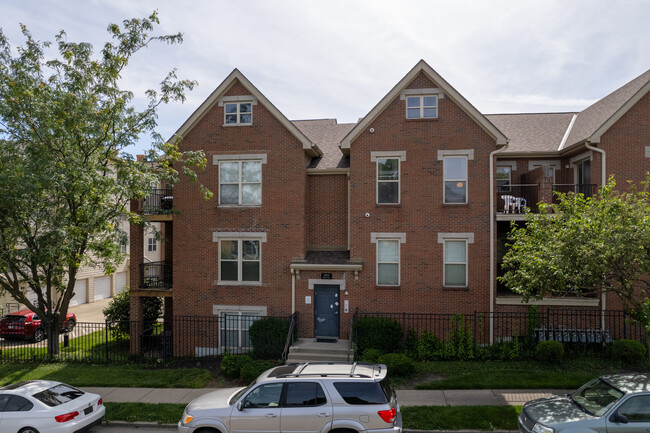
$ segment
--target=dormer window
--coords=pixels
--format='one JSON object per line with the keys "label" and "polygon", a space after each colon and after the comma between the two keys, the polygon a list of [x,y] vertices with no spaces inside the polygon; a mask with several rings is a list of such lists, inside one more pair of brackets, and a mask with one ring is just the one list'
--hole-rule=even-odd
{"label": "dormer window", "polygon": [[406,113],[407,119],[419,119],[438,118],[438,97],[435,95],[420,95],[416,96],[406,96]]}
{"label": "dormer window", "polygon": [[227,125],[248,125],[252,124],[252,102],[238,102],[236,103],[224,103],[225,123]]}

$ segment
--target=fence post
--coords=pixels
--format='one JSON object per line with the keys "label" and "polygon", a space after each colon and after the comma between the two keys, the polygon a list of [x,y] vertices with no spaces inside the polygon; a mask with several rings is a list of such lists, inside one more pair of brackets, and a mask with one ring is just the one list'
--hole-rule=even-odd
{"label": "fence post", "polygon": [[476,350],[477,344],[477,312],[476,310],[474,311],[473,324],[474,331],[473,335],[474,339],[474,345]]}
{"label": "fence post", "polygon": [[106,358],[107,362],[110,361],[109,356],[109,343],[108,345],[109,339],[108,335],[109,333],[109,322],[107,321],[105,321],[105,340],[106,354]]}
{"label": "fence post", "polygon": [[402,323],[403,331],[403,352],[405,355],[406,351],[406,340],[407,336],[406,321],[406,312],[404,312],[402,313],[403,317]]}

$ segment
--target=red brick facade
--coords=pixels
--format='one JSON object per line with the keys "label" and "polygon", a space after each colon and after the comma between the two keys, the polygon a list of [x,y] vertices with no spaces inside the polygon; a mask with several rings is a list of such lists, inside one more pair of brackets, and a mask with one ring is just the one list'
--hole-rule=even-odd
{"label": "red brick facade", "polygon": [[[555,150],[538,151],[514,140],[506,147],[504,138],[515,135],[523,120],[496,116],[484,117],[426,65],[421,63],[361,123],[344,128],[333,121],[315,121],[310,125],[289,122],[242,75],[232,75],[183,127],[181,150],[204,150],[208,161],[207,169],[199,175],[199,181],[214,192],[214,199],[205,201],[195,185],[182,178],[172,194],[177,212],[167,224],[169,236],[165,254],[173,263],[173,290],[165,295],[173,316],[213,316],[225,311],[255,312],[261,315],[287,316],[294,311],[300,312],[299,336],[314,337],[319,320],[315,313],[317,294],[325,284],[339,289],[331,304],[339,323],[337,337],[348,338],[353,312],[464,313],[526,310],[516,299],[497,293],[495,276],[498,266],[496,239],[502,237],[511,220],[522,217],[495,212],[503,198],[491,185],[498,165],[511,167],[510,183],[535,192],[535,201],[549,201],[557,184],[576,184],[575,165],[586,158],[590,161],[590,182],[601,185],[602,155],[586,147],[585,140],[558,145]],[[650,96],[645,95],[610,127],[594,145],[606,152],[607,174],[615,174],[619,180],[641,181],[650,167],[645,148],[650,142]],[[236,206],[220,204],[219,161],[237,161],[250,159],[261,161],[261,205]],[[248,284],[221,281],[219,240],[224,238],[259,239],[261,252],[261,282]],[[444,155],[466,155],[467,164],[466,191],[468,203],[444,204]],[[399,157],[399,204],[377,204],[377,155]],[[444,283],[444,239],[466,239],[466,285],[448,288]],[[377,239],[399,239],[399,285],[377,284]],[[407,119],[405,96],[438,91],[436,118]],[[224,102],[244,100],[253,99],[251,124],[225,126]],[[558,123],[556,136],[561,138],[576,119],[565,115]],[[132,288],[139,285],[138,257],[131,257]],[[570,305],[581,308],[600,308],[600,299]],[[621,306],[608,296],[607,308]],[[139,303],[136,295],[131,308],[137,314]],[[345,136],[350,148],[339,146]],[[132,245],[132,254],[142,252]],[[132,242],[143,242],[136,234]]]}

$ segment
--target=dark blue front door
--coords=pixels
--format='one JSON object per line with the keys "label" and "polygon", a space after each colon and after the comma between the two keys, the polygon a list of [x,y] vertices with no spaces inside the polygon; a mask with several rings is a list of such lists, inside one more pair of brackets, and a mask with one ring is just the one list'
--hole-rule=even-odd
{"label": "dark blue front door", "polygon": [[314,335],[316,339],[339,339],[340,319],[339,313],[340,309],[340,289],[338,285],[314,285],[314,292],[315,299],[314,304]]}

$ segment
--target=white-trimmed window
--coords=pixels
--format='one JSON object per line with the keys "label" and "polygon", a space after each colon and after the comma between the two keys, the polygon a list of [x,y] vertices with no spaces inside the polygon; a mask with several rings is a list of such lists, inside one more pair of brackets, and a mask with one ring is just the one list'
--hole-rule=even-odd
{"label": "white-trimmed window", "polygon": [[257,283],[261,282],[261,239],[237,239],[219,238],[219,281],[223,283]]}
{"label": "white-trimmed window", "polygon": [[253,103],[249,101],[245,102],[230,102],[224,103],[224,113],[225,117],[224,121],[226,125],[248,125],[252,124],[252,111]]}
{"label": "white-trimmed window", "polygon": [[417,96],[406,96],[406,115],[407,119],[415,119],[438,118],[438,97],[435,95],[419,95]]}
{"label": "white-trimmed window", "polygon": [[157,242],[155,238],[151,237],[149,237],[148,240],[148,247],[147,247],[149,252],[153,252],[157,251]]}
{"label": "white-trimmed window", "polygon": [[474,243],[474,237],[473,233],[438,233],[438,242],[443,244],[443,286],[452,288],[457,287],[463,288],[468,286],[468,244]]}
{"label": "white-trimmed window", "polygon": [[465,155],[451,155],[443,157],[444,187],[444,204],[462,204],[467,203],[467,163],[468,157]]}
{"label": "white-trimmed window", "polygon": [[219,205],[233,205],[250,206],[261,205],[262,197],[262,161],[247,160],[241,161],[235,161],[223,160],[219,162]]}
{"label": "white-trimmed window", "polygon": [[399,158],[377,158],[377,204],[399,204],[400,200],[400,162]]}
{"label": "white-trimmed window", "polygon": [[511,183],[511,174],[512,168],[509,166],[496,166],[496,183],[498,192],[509,192]]}
{"label": "white-trimmed window", "polygon": [[379,286],[400,286],[400,244],[406,241],[406,233],[371,233],[371,242],[376,244],[377,253],[376,270],[376,284]]}
{"label": "white-trimmed window", "polygon": [[242,311],[220,311],[220,346],[228,348],[251,348],[249,332],[250,327],[255,321],[261,319],[260,312]]}

